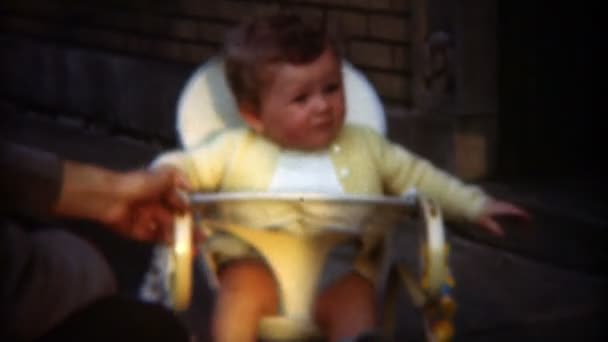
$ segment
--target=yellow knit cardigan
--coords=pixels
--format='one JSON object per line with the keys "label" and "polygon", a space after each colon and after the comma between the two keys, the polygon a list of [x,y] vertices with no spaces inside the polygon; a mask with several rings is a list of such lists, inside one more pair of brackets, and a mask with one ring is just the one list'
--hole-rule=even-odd
{"label": "yellow knit cardigan", "polygon": [[[345,192],[353,194],[380,195],[401,195],[407,190],[413,188],[438,202],[447,218],[473,220],[479,217],[488,197],[479,187],[468,185],[435,167],[429,162],[408,151],[401,146],[390,142],[369,128],[355,125],[346,125],[336,139],[328,148],[338,178]],[[271,181],[281,148],[264,137],[246,128],[228,129],[216,135],[209,141],[191,150],[179,151],[170,151],[160,155],[154,162],[154,166],[169,164],[179,168],[187,175],[195,190],[200,191],[266,191]]]}

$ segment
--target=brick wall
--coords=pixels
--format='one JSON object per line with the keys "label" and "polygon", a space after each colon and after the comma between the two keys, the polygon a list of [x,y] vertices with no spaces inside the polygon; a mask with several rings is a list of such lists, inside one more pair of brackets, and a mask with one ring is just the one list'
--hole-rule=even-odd
{"label": "brick wall", "polygon": [[[347,58],[363,71],[377,89],[387,110],[390,137],[451,171],[473,178],[479,176],[478,167],[461,166],[463,161],[456,160],[463,149],[457,146],[461,140],[456,133],[460,126],[453,109],[432,114],[418,111],[416,100],[421,95],[414,88],[423,66],[413,53],[414,46],[420,51],[425,38],[425,18],[434,16],[422,10],[426,4],[435,5],[442,1],[420,0],[276,0],[164,1],[156,0],[104,1],[50,0],[46,2],[7,0],[0,4],[0,100],[17,107],[17,111],[34,111],[39,115],[66,116],[86,126],[97,126],[164,147],[176,144],[173,121],[176,100],[182,86],[195,67],[217,52],[226,31],[245,16],[283,10],[295,12],[312,21],[323,21],[340,37]],[[464,148],[467,159],[478,164],[488,159],[485,155],[471,159],[472,150]],[[480,82],[466,83],[467,78],[461,77],[461,88],[474,89]],[[464,99],[471,92],[461,91]],[[481,122],[492,122],[485,117]]]}
{"label": "brick wall", "polygon": [[[244,1],[237,0],[165,2],[161,1],[54,1],[45,2],[10,1],[1,6],[0,31],[9,51],[3,54],[3,68],[15,70],[16,62],[27,63],[42,73],[51,72],[53,77],[63,77],[58,74],[77,70],[58,70],[59,64],[81,69],[81,80],[73,80],[80,85],[86,85],[88,70],[96,67],[83,54],[99,60],[98,66],[112,68],[117,64],[111,61],[115,55],[136,60],[153,60],[192,68],[216,53],[226,30],[247,15],[286,10],[293,11],[311,20],[321,20],[331,23],[333,29],[342,36],[347,57],[363,70],[374,83],[385,101],[396,106],[406,104],[409,95],[407,62],[408,36],[408,10],[405,1]],[[29,92],[35,89],[18,83],[3,84],[16,92]],[[52,96],[42,84],[38,91],[42,97]],[[88,93],[104,87],[87,85]],[[25,55],[39,55],[39,61],[32,57],[21,59]],[[57,56],[49,61],[48,53]],[[39,80],[48,76],[39,73]],[[60,111],[63,104],[55,102]],[[42,49],[39,54],[29,52]]]}

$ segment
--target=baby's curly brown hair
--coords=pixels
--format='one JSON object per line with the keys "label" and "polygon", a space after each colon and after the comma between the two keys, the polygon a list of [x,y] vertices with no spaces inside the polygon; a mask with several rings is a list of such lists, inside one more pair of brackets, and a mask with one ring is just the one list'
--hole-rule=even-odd
{"label": "baby's curly brown hair", "polygon": [[329,47],[340,62],[340,54],[337,44],[324,27],[317,28],[305,24],[299,16],[292,14],[279,13],[271,15],[253,18],[244,22],[229,33],[226,39],[223,52],[225,65],[225,72],[228,83],[238,103],[251,105],[259,109],[259,96],[261,91],[272,79],[273,73],[270,67],[279,63],[287,63],[297,65],[306,64],[315,60]]}

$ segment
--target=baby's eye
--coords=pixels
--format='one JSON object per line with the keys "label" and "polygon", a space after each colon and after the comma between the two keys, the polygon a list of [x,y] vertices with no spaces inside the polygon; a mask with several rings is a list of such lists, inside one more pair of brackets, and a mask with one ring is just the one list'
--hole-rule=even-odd
{"label": "baby's eye", "polygon": [[293,102],[300,103],[300,104],[306,102],[308,95],[306,94],[301,94],[293,98]]}
{"label": "baby's eye", "polygon": [[331,94],[329,93],[333,93],[337,91],[341,88],[341,84],[338,82],[334,82],[336,83],[331,83],[327,85],[324,89],[324,93]]}

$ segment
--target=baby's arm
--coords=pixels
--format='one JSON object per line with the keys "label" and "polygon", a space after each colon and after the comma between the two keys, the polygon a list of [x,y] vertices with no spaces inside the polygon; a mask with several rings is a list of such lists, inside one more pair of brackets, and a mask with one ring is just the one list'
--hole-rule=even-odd
{"label": "baby's arm", "polygon": [[437,168],[428,161],[415,155],[396,144],[384,143],[379,160],[384,185],[390,194],[401,194],[410,189],[414,188],[420,193],[437,201],[447,216],[453,219],[464,219],[473,221],[480,216],[485,206],[490,200],[489,196],[480,188],[465,184],[460,180]]}
{"label": "baby's arm", "polygon": [[179,150],[166,152],[158,156],[151,164],[151,168],[171,168],[179,170],[190,183],[193,191],[216,191],[219,187],[223,177],[227,163],[241,135],[234,133],[226,133],[207,143],[199,146],[191,150]]}
{"label": "baby's arm", "polygon": [[419,157],[400,146],[384,141],[379,151],[378,161],[381,165],[381,169],[384,181],[390,192],[397,194],[401,194],[411,188],[415,188],[423,194],[437,201],[449,219],[462,219],[479,224],[483,228],[497,235],[503,235],[502,226],[495,220],[499,216],[509,216],[527,219],[528,215],[524,210],[510,203],[494,199],[477,186],[466,184],[457,178],[435,167],[428,161]]}
{"label": "baby's arm", "polygon": [[195,189],[199,188],[196,173],[196,169],[193,163],[193,159],[191,154],[185,151],[179,150],[166,152],[161,154],[151,163],[150,168],[153,169],[174,169],[180,176],[188,181],[191,189]]}

